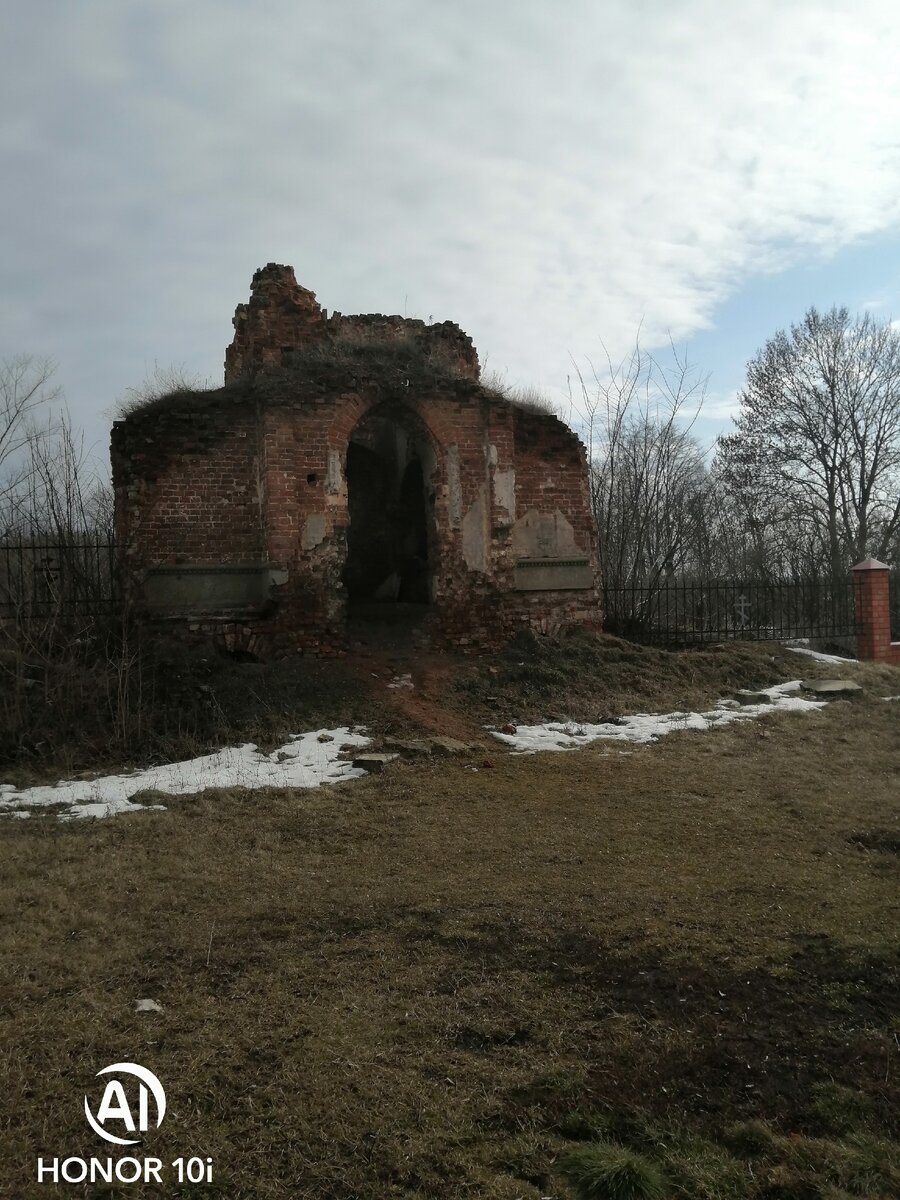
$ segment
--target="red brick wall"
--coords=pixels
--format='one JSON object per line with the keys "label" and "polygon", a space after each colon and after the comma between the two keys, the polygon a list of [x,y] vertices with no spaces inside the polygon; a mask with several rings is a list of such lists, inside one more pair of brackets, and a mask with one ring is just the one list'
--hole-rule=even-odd
{"label": "red brick wall", "polygon": [[[340,581],[347,553],[348,507],[346,472],[348,442],[355,427],[373,408],[387,412],[417,435],[431,460],[433,631],[437,640],[463,646],[496,644],[523,626],[549,631],[571,622],[598,624],[600,617],[596,550],[584,450],[574,433],[553,416],[519,409],[478,386],[478,358],[470,339],[452,322],[430,325],[397,317],[331,315],[320,308],[313,293],[299,286],[290,267],[271,264],[255,273],[250,301],[236,310],[234,340],[226,352],[226,388],[201,396],[173,397],[115,424],[112,438],[117,534],[136,595],[147,569],[164,564],[268,564],[276,571],[267,615],[221,625],[232,639],[266,639],[270,644],[332,652],[344,638],[345,592]],[[565,547],[555,556],[588,561],[595,586],[581,591],[515,591],[515,563],[529,528],[546,520],[565,531]],[[407,337],[416,353],[344,359],[339,355],[292,364],[292,351],[346,337],[380,348]],[[193,621],[191,627],[205,632],[209,621]]]}
{"label": "red brick wall", "polygon": [[252,405],[228,403],[224,402],[192,410],[149,412],[114,424],[112,438],[113,481],[116,494],[116,540],[127,556],[145,565],[185,562],[206,563],[260,562],[265,556],[256,413]]}
{"label": "red brick wall", "polygon": [[292,267],[271,263],[254,273],[249,303],[237,305],[233,322],[235,333],[225,357],[225,384],[262,372],[271,371],[289,363],[291,353],[325,341],[347,339],[362,342],[390,343],[405,338],[434,354],[460,374],[475,379],[479,376],[478,356],[471,339],[451,321],[427,325],[422,320],[378,314],[345,315],[337,312],[330,315],[319,306],[314,293],[298,284]]}
{"label": "red brick wall", "polygon": [[334,313],[326,320],[327,335],[338,339],[349,338],[381,343],[407,339],[421,346],[424,351],[433,353],[451,366],[460,375],[475,379],[479,379],[480,369],[477,353],[471,340],[455,323],[448,321],[428,325],[421,320],[380,314],[348,315]]}
{"label": "red brick wall", "polygon": [[885,662],[900,666],[900,642],[891,642],[890,602],[890,576],[888,566],[867,560],[853,570],[855,594],[856,618],[860,631],[857,638],[857,654],[859,659]]}
{"label": "red brick wall", "polygon": [[595,528],[590,506],[587,464],[583,446],[564,423],[553,415],[519,409],[513,409],[513,423],[518,507],[523,510],[533,508],[540,510],[561,511],[573,527],[578,542],[584,546],[585,551],[594,550]]}
{"label": "red brick wall", "polygon": [[[385,405],[378,388],[325,398],[313,385],[277,388],[258,406],[246,399],[230,400],[227,388],[201,409],[144,414],[116,425],[113,438],[119,536],[136,580],[146,567],[175,562],[212,563],[267,562],[287,574],[273,591],[278,610],[262,622],[266,636],[291,647],[331,651],[342,642],[345,596],[340,581],[346,554],[347,512],[346,457],[350,433],[370,410]],[[513,589],[515,554],[512,542],[515,521],[526,512],[561,513],[571,525],[579,553],[588,557],[596,575],[596,557],[583,447],[557,418],[523,411],[485,395],[477,385],[462,383],[431,395],[407,399],[405,410],[433,451],[437,572],[434,581],[434,633],[437,641],[462,646],[495,645],[523,626],[549,632],[567,623],[599,623],[597,591],[517,592]]]}
{"label": "red brick wall", "polygon": [[[482,422],[463,441],[467,486],[463,487],[467,505],[472,502],[479,470],[490,479],[491,570],[488,576],[467,571],[463,561],[448,577],[440,627],[447,641],[457,645],[498,644],[523,627],[549,634],[568,624],[600,625],[599,590],[524,592],[512,590],[515,555],[511,536],[516,520],[532,509],[544,513],[560,512],[571,523],[579,551],[589,558],[596,586],[598,575],[594,526],[590,511],[584,450],[575,435],[558,418],[494,401],[482,406]],[[499,502],[498,476],[515,472],[514,511]]]}
{"label": "red brick wall", "polygon": [[238,305],[233,320],[235,335],[225,357],[225,384],[257,371],[280,367],[284,350],[296,349],[325,335],[325,314],[318,304],[314,293],[298,285],[292,268],[269,264],[253,274],[250,303]]}

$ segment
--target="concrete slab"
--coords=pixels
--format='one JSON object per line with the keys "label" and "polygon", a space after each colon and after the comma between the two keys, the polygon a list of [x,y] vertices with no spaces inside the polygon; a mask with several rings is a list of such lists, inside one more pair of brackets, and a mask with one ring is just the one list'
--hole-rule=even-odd
{"label": "concrete slab", "polygon": [[362,769],[370,773],[381,773],[388,764],[400,757],[395,753],[367,753],[353,757],[352,766],[358,769]]}
{"label": "concrete slab", "polygon": [[802,690],[818,695],[830,697],[830,696],[860,693],[864,690],[859,683],[851,680],[820,679],[814,679],[800,682]]}

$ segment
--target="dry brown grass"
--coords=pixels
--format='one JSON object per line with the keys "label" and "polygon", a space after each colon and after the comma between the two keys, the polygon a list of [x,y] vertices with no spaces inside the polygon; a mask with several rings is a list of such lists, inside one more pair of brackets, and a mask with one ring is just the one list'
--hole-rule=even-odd
{"label": "dry brown grass", "polygon": [[[56,649],[43,657],[16,655],[8,666],[0,660],[0,781],[24,785],[55,780],[83,770],[105,771],[191,757],[230,744],[252,741],[269,749],[286,741],[292,733],[325,725],[370,721],[377,715],[369,686],[361,686],[359,671],[340,663],[290,658],[266,662],[240,662],[209,649],[137,640],[129,646],[110,638],[108,645],[65,654]],[[15,686],[17,677],[35,680],[27,689]]]}
{"label": "dry brown grass", "polygon": [[853,677],[881,695],[896,690],[897,670],[873,663],[827,664],[795,653],[779,643],[734,641],[685,649],[672,649],[640,645],[612,635],[597,635],[576,629],[555,639],[523,635],[507,646],[495,659],[457,671],[452,690],[458,704],[484,721],[531,723],[550,719],[594,721],[640,711],[704,710],[736,689],[762,687],[793,679],[812,677]]}
{"label": "dry brown grass", "polygon": [[[683,733],[646,748],[599,743],[582,751],[526,758],[491,752],[492,763],[400,764],[383,776],[317,791],[211,794],[167,800],[169,811],[70,826],[47,819],[4,823],[0,893],[3,1000],[2,1195],[155,1195],[140,1188],[87,1192],[33,1183],[36,1155],[102,1153],[79,1109],[97,1069],[122,1059],[145,1063],[166,1085],[171,1113],[144,1151],[168,1159],[194,1153],[215,1157],[217,1184],[164,1192],[180,1196],[377,1198],[566,1196],[558,1158],[584,1136],[577,1112],[663,1156],[680,1196],[801,1196],[810,1179],[862,1179],[848,1142],[828,1141],[817,1084],[836,1082],[859,1093],[866,1154],[888,1154],[897,1110],[897,856],[863,835],[897,831],[898,709],[871,692],[900,690],[897,674],[871,668],[867,697],[808,716],[782,715],[708,734]],[[778,1136],[771,1157],[747,1162],[723,1147],[726,1124],[765,1119]],[[148,995],[165,1006],[160,1016],[134,1014],[133,1000]],[[888,1196],[878,1175],[850,1195]]]}

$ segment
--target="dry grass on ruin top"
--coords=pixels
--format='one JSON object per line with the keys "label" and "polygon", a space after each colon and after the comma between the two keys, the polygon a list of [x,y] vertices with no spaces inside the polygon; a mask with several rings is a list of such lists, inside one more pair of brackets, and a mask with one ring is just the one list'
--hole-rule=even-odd
{"label": "dry grass on ruin top", "polygon": [[[886,1197],[898,1194],[898,879],[896,798],[900,767],[897,706],[876,696],[886,675],[861,698],[809,715],[783,714],[706,734],[683,732],[649,747],[599,743],[577,752],[466,760],[397,765],[382,776],[317,791],[212,794],[166,800],[168,811],[87,824],[37,818],[4,826],[0,883],[3,1112],[0,1141],[4,1196],[62,1195],[32,1182],[36,1154],[97,1154],[79,1107],[96,1071],[113,1061],[137,1061],[155,1070],[166,1086],[171,1114],[143,1150],[157,1156],[213,1155],[216,1182],[166,1194],[236,1200],[569,1197],[581,1158],[637,1153],[662,1170],[670,1196],[709,1200]],[[132,1006],[142,996],[159,1000],[163,1014],[137,1015]]]}
{"label": "dry grass on ruin top", "polygon": [[270,395],[282,398],[299,384],[320,391],[330,389],[337,396],[351,388],[376,387],[385,396],[405,401],[438,388],[496,403],[511,405],[537,415],[558,416],[557,405],[536,387],[512,385],[494,371],[477,380],[453,356],[453,348],[416,332],[380,337],[349,330],[286,352],[284,364],[250,379],[240,379],[223,387],[182,367],[154,368],[143,383],[128,389],[115,406],[118,420],[165,412],[197,411],[211,405],[250,403]]}
{"label": "dry grass on ruin top", "polygon": [[169,411],[197,410],[211,404],[252,402],[272,395],[282,398],[298,385],[319,390],[332,390],[336,397],[351,388],[378,387],[382,392],[409,400],[410,388],[420,390],[438,387],[478,391],[478,383],[439,346],[413,334],[379,338],[350,332],[339,336],[332,336],[286,352],[283,366],[270,368],[253,378],[240,379],[222,387],[177,368],[154,371],[144,383],[128,390],[117,406],[117,416],[122,419]]}

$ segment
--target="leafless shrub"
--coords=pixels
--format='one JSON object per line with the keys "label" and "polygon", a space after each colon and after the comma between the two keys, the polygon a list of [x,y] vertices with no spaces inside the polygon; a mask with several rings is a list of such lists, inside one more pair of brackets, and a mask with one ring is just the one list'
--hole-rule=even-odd
{"label": "leafless shrub", "polygon": [[[3,435],[0,486],[0,754],[6,759],[42,755],[48,745],[92,731],[112,729],[115,741],[134,736],[140,725],[140,662],[128,616],[117,602],[112,538],[112,500],[108,483],[85,453],[82,435],[75,435],[66,412],[45,411],[60,398],[60,389],[50,386],[53,366],[22,356],[0,367],[0,407]],[[36,420],[43,407],[44,422]]]}

